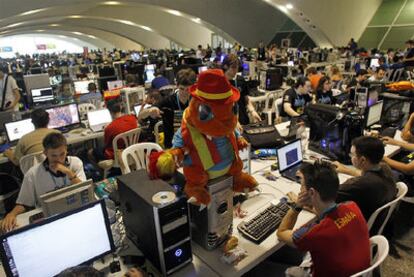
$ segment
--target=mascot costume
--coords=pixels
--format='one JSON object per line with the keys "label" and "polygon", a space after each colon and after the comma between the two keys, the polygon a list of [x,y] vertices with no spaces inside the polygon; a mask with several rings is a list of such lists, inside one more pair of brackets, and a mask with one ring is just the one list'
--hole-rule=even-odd
{"label": "mascot costume", "polygon": [[224,175],[233,175],[233,191],[238,192],[252,191],[257,185],[256,179],[242,171],[243,164],[238,154],[239,150],[248,147],[247,141],[242,138],[235,129],[238,121],[238,106],[237,102],[240,96],[240,92],[228,82],[222,70],[212,69],[202,72],[198,77],[198,82],[188,89],[192,97],[189,106],[184,112],[181,126],[174,135],[173,148],[165,151],[150,153],[149,172],[152,178],[169,179],[174,173],[178,165],[182,163],[186,182],[184,190],[191,203],[199,205],[203,208],[210,203],[211,198],[206,188],[208,181]]}

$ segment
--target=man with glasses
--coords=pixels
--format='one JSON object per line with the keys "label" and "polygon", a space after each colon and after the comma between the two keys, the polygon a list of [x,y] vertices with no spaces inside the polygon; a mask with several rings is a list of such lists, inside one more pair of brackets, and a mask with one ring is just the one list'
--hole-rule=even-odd
{"label": "man with glasses", "polygon": [[[349,202],[337,204],[335,202],[339,185],[339,179],[334,169],[328,165],[303,163],[297,173],[301,184],[301,190],[298,196],[292,193],[288,194],[293,202],[290,209],[283,219],[278,229],[277,235],[279,240],[292,247],[296,247],[301,251],[309,251],[311,258],[305,258],[300,267],[292,267],[287,269],[286,276],[349,276],[367,268],[370,264],[370,255],[369,236],[366,223],[360,210],[354,202]],[[318,219],[295,230],[294,229],[298,216],[303,207],[310,207],[316,212]]]}
{"label": "man with glasses", "polygon": [[377,138],[367,136],[363,136],[353,140],[350,155],[354,169],[346,166],[338,162],[334,162],[337,172],[350,175],[355,177],[347,180],[345,183],[341,184],[338,193],[337,202],[352,201],[356,202],[360,208],[367,222],[375,210],[394,199],[396,195],[396,186],[391,169],[386,164],[381,162],[384,155],[384,146],[381,140]]}
{"label": "man with glasses", "polygon": [[[165,148],[172,148],[172,141],[174,133],[174,120],[177,116],[180,120],[184,111],[188,106],[190,98],[190,95],[188,91],[189,87],[193,85],[196,81],[196,75],[192,69],[181,69],[177,74],[176,80],[177,84],[177,89],[174,93],[160,101],[156,106],[149,109],[146,112],[150,114],[154,118],[158,117],[162,117],[164,134],[164,144]],[[146,114],[141,116],[146,117]]]}

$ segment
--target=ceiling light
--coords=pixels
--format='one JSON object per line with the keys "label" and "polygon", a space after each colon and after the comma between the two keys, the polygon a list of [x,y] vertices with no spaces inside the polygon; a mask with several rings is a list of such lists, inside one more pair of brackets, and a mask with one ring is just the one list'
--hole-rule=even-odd
{"label": "ceiling light", "polygon": [[286,5],[286,8],[290,10],[291,9],[293,9],[293,5],[289,3],[289,4]]}
{"label": "ceiling light", "polygon": [[11,25],[6,26],[6,28],[11,28],[19,26],[23,24],[23,22],[18,22],[20,23],[9,24]]}
{"label": "ceiling light", "polygon": [[282,12],[287,13],[288,11],[286,7],[284,6],[279,6],[279,8]]}
{"label": "ceiling light", "polygon": [[182,16],[182,13],[180,11],[168,9],[166,11],[171,14],[178,16]]}
{"label": "ceiling light", "polygon": [[37,30],[37,32],[44,32],[46,30]]}
{"label": "ceiling light", "polygon": [[105,5],[121,5],[122,3],[118,1],[106,1],[101,4]]}
{"label": "ceiling light", "polygon": [[133,22],[128,20],[118,20],[118,22],[128,25],[135,26],[137,25]]}
{"label": "ceiling light", "polygon": [[201,19],[199,18],[191,18],[192,21],[199,24],[201,23]]}
{"label": "ceiling light", "polygon": [[92,35],[86,35],[90,38],[92,39],[96,39],[98,38]]}
{"label": "ceiling light", "polygon": [[67,36],[63,35],[59,35],[60,38],[67,38]]}
{"label": "ceiling light", "polygon": [[60,24],[49,24],[50,27],[55,27],[62,26]]}
{"label": "ceiling light", "polygon": [[143,26],[139,26],[143,29],[149,31],[154,31],[149,27],[145,26],[141,25]]}
{"label": "ceiling light", "polygon": [[73,34],[78,35],[85,35],[83,33],[75,31],[76,32],[72,32]]}
{"label": "ceiling light", "polygon": [[79,41],[79,39],[77,38],[71,38],[74,40]]}
{"label": "ceiling light", "polygon": [[83,17],[80,15],[70,15],[72,16],[68,16],[68,18],[74,19],[78,19]]}
{"label": "ceiling light", "polygon": [[23,16],[34,14],[45,10],[47,9],[43,8],[41,9],[37,9],[24,12],[18,15]]}

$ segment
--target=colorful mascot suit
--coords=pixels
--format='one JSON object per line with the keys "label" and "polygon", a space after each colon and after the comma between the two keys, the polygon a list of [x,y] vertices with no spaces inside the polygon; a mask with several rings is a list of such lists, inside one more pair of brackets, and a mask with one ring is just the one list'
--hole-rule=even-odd
{"label": "colorful mascot suit", "polygon": [[239,91],[229,83],[221,69],[213,69],[202,72],[198,78],[198,82],[189,89],[191,96],[189,107],[185,110],[180,129],[175,133],[173,141],[173,148],[164,152],[151,153],[149,166],[150,174],[153,178],[164,178],[172,175],[176,168],[176,163],[183,163],[184,175],[186,179],[185,192],[190,202],[200,205],[209,205],[211,198],[206,188],[209,180],[228,174],[233,176],[233,190],[237,192],[252,191],[257,185],[256,179],[242,171],[243,164],[238,154],[239,149],[247,148],[247,143],[235,130],[238,119],[238,106],[237,102],[240,96]]}

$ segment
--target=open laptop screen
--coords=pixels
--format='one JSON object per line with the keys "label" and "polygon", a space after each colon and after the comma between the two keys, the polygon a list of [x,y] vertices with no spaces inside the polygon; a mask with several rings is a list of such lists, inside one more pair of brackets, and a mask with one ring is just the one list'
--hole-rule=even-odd
{"label": "open laptop screen", "polygon": [[301,146],[301,142],[299,139],[291,142],[277,149],[277,154],[279,167],[279,171],[281,172],[286,170],[296,165],[301,162],[302,162],[303,159]]}

